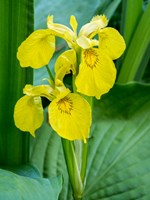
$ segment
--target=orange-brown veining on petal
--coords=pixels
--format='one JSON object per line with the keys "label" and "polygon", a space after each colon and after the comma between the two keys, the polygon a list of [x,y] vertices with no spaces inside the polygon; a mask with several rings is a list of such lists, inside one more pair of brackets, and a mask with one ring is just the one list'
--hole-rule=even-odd
{"label": "orange-brown veining on petal", "polygon": [[84,57],[84,61],[88,67],[90,67],[92,70],[95,66],[96,68],[96,65],[99,60],[97,52],[93,49],[89,49],[85,50],[83,55]]}
{"label": "orange-brown veining on petal", "polygon": [[73,104],[72,100],[68,97],[67,96],[65,97],[62,99],[61,99],[57,102],[58,110],[62,113],[68,114],[71,115],[71,111],[73,110]]}

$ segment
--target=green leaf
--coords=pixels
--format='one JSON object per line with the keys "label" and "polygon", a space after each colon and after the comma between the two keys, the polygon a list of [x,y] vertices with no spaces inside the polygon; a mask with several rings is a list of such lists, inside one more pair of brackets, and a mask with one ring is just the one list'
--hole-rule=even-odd
{"label": "green leaf", "polygon": [[104,13],[107,17],[109,19],[112,17],[117,8],[121,2],[121,0],[116,0],[111,2],[110,2],[108,6],[105,8]]}
{"label": "green leaf", "polygon": [[148,48],[150,41],[150,28],[149,23],[150,25],[150,19],[149,15],[150,11],[150,3],[149,3],[139,22],[135,31],[132,39],[130,42],[130,44],[125,54],[121,68],[121,70],[118,77],[118,83],[126,83],[126,82],[135,80],[136,75],[140,69],[140,65],[145,56],[145,53]]}
{"label": "green leaf", "polygon": [[61,181],[62,183],[61,177],[54,177],[50,179],[38,178],[31,178],[23,176],[20,176],[13,173],[12,172],[0,169],[0,199],[7,200],[44,200],[48,200],[50,199],[57,200],[61,189]]}
{"label": "green leaf", "polygon": [[28,164],[24,165],[10,166],[8,166],[4,167],[3,169],[7,170],[19,175],[28,177],[33,178],[37,178],[41,177],[41,175],[38,169],[34,166],[30,164]]}
{"label": "green leaf", "polygon": [[[142,59],[142,60],[139,67],[135,77],[135,81],[140,81],[142,80],[144,82],[150,83],[150,78],[149,74],[150,72],[149,67],[150,55],[149,51],[150,53],[150,44],[149,44],[143,58]],[[146,77],[148,78],[145,78]]]}
{"label": "green leaf", "polygon": [[[35,0],[35,29],[43,28],[45,27],[46,29],[46,24],[47,16],[50,15],[54,15],[54,22],[61,23],[66,25],[69,26],[69,20],[71,15],[75,15],[77,18],[78,23],[79,21],[79,27],[90,20],[92,18],[96,11],[99,7],[100,6],[104,4],[104,0],[95,0],[94,3],[89,0],[84,1],[76,0],[77,1],[60,0],[56,4],[56,1],[54,0],[49,1],[45,0],[42,1],[42,2],[39,0]],[[88,13],[87,11],[88,9]]]}
{"label": "green leaf", "polygon": [[[93,110],[93,124],[91,130],[91,137],[89,140],[89,151],[87,167],[85,192],[83,199],[88,200],[92,199],[95,200],[99,199],[112,200],[122,200],[141,199],[145,200],[150,198],[149,186],[150,184],[150,153],[149,149],[150,139],[150,92],[150,85],[144,85],[135,83],[124,85],[116,85],[108,94],[103,96],[99,101],[95,99]],[[40,165],[43,170],[43,174],[47,177],[55,176],[62,173],[64,180],[62,190],[59,197],[59,200],[73,200],[72,191],[69,183],[65,161],[63,153],[61,141],[58,135],[52,131],[46,122],[41,129],[34,147],[32,163],[36,163],[36,166]],[[40,158],[44,153],[44,157]],[[42,152],[40,155],[40,148]]]}
{"label": "green leaf", "polygon": [[149,149],[150,137],[150,92],[150,84],[149,86],[137,84],[130,84],[126,85],[117,85],[106,95],[99,101],[95,101],[94,111],[93,116],[94,116],[92,130],[92,136],[89,143],[89,153],[86,188],[85,191],[85,199],[106,199],[117,200],[146,199],[150,196],[149,188],[150,180],[150,153]]}
{"label": "green leaf", "polygon": [[[134,0],[130,0],[130,1],[123,0],[122,11],[122,16],[121,27],[121,31],[126,42],[127,47],[131,38],[132,40],[132,37],[131,37],[134,32],[142,14],[142,10],[143,0],[137,0],[135,4],[135,2]],[[134,9],[134,13],[133,11]]]}
{"label": "green leaf", "polygon": [[0,165],[10,165],[23,164],[29,160],[29,137],[25,134],[20,134],[21,132],[15,127],[13,118],[13,114],[14,106],[16,102],[22,95],[22,89],[26,83],[32,83],[32,69],[25,70],[20,67],[16,57],[17,49],[21,43],[28,35],[33,29],[33,0],[17,0],[12,3],[8,2],[10,1],[1,0],[0,5],[0,67]]}

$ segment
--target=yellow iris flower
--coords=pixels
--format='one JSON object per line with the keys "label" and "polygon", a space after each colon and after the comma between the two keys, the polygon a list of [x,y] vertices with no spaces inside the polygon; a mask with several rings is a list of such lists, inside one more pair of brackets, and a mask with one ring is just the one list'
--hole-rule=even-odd
{"label": "yellow iris flower", "polygon": [[[77,28],[78,24],[74,16],[71,16],[70,21],[71,29],[63,25],[53,23],[53,17],[49,15],[47,22],[48,27],[53,34],[66,40],[69,46],[73,50],[79,55],[81,51],[81,58],[79,66],[79,69],[76,69],[76,74],[77,76],[75,82],[77,89],[77,91],[88,96],[95,96],[98,100],[104,94],[108,92],[111,89],[115,82],[116,76],[116,69],[113,60],[119,58],[125,50],[125,43],[123,38],[118,31],[113,28],[107,27],[108,23],[107,19],[104,15],[100,15],[95,17],[88,23],[81,27],[78,36],[77,34]],[[68,63],[67,58],[60,62],[60,58],[58,62],[63,63],[62,65],[67,67]],[[60,74],[60,67],[58,73],[58,68],[55,68],[56,74]],[[98,40],[94,39],[95,35],[98,35]],[[70,61],[71,56],[67,56]],[[64,71],[63,77],[65,74],[65,68]]]}
{"label": "yellow iris flower", "polygon": [[19,99],[15,106],[14,112],[14,116],[15,124],[18,128],[24,131],[29,131],[35,137],[35,130],[39,128],[42,124],[44,119],[43,114],[43,109],[41,100],[41,96],[45,97],[51,101],[52,101],[48,107],[49,122],[52,127],[61,137],[71,140],[81,139],[85,141],[88,138],[90,129],[91,121],[91,109],[89,103],[82,97],[78,94],[70,93],[70,90],[64,87],[65,86],[57,87],[54,89],[48,85],[42,85],[38,86],[26,85],[23,91],[24,91],[25,96]]}
{"label": "yellow iris flower", "polygon": [[[97,18],[94,18],[89,24],[84,26],[84,30],[82,27],[79,35],[81,35],[77,40],[78,45],[83,48],[82,49],[81,56],[81,61],[79,67],[79,72],[76,78],[75,85],[76,83],[77,91],[84,94],[88,96],[95,96],[99,100],[101,96],[106,93],[111,89],[115,82],[116,76],[116,69],[113,60],[118,58],[121,56],[125,49],[125,43],[123,38],[118,31],[113,28],[108,27],[104,27],[107,25],[107,21],[105,17],[103,16]],[[100,19],[98,18],[102,18],[103,23],[101,22],[103,24],[103,28],[99,27],[94,27],[91,31],[90,28],[90,23],[94,23],[96,21]],[[98,35],[99,40],[97,41],[90,38],[94,37],[97,33]],[[88,37],[82,36],[83,32]],[[89,26],[89,28],[86,34],[86,28],[88,28]],[[98,46],[96,47],[93,46]]]}
{"label": "yellow iris flower", "polygon": [[64,92],[59,94],[50,104],[48,108],[49,117],[49,121],[52,127],[60,136],[69,140],[72,140],[81,139],[85,141],[89,137],[89,133],[91,124],[91,109],[89,103],[82,97],[78,94],[72,93],[71,94],[69,90],[68,93]]}

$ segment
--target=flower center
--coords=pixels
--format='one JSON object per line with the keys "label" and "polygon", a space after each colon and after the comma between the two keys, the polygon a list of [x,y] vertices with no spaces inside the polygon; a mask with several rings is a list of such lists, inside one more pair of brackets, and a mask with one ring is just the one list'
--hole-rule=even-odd
{"label": "flower center", "polygon": [[58,106],[58,110],[62,113],[69,114],[70,116],[72,109],[73,111],[73,104],[72,100],[68,97],[64,97],[63,99],[59,100],[57,104]]}
{"label": "flower center", "polygon": [[97,52],[93,49],[88,49],[84,51],[84,58],[86,65],[92,69],[95,67],[96,67],[96,65],[99,59],[98,58]]}

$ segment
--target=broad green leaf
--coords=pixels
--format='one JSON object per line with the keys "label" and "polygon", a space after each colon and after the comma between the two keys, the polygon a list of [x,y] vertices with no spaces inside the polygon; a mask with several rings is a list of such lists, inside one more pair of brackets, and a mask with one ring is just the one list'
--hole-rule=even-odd
{"label": "broad green leaf", "polygon": [[32,178],[37,178],[41,177],[41,175],[38,169],[34,166],[30,164],[25,164],[27,165],[21,165],[11,166],[7,166],[1,169],[4,169],[12,172],[18,175],[24,176]]}
{"label": "broad green leaf", "polygon": [[[46,27],[46,20],[48,15],[54,15],[54,21],[58,23],[62,23],[68,26],[69,26],[69,20],[71,15],[75,15],[77,18],[78,23],[79,21],[79,27],[90,20],[93,16],[98,8],[104,4],[104,0],[95,0],[92,3],[90,0],[82,1],[78,0],[74,1],[60,0],[56,3],[56,1],[54,0],[49,1],[47,0],[39,1],[41,0],[35,0],[35,29],[39,28],[43,28]],[[108,1],[109,0],[105,0],[107,3]]]}
{"label": "broad green leaf", "polygon": [[0,199],[7,200],[47,200],[51,199],[53,200],[57,200],[61,189],[61,181],[62,183],[61,177],[54,177],[50,179],[39,178],[31,178],[23,176],[20,176],[16,174],[9,171],[4,170],[0,169]]}
{"label": "broad green leaf", "polygon": [[116,85],[109,94],[105,95],[100,102],[95,101],[94,119],[93,118],[92,136],[89,145],[89,155],[86,186],[85,193],[85,199],[109,199],[113,200],[148,199],[149,194],[150,174],[150,153],[149,149],[150,137],[150,92],[150,84],[149,86],[137,84],[130,84],[126,85]]}
{"label": "broad green leaf", "polygon": [[47,122],[47,110],[45,113],[45,122],[41,128],[37,131],[37,135],[36,139],[34,138],[31,140],[33,149],[32,148],[31,159],[31,163],[39,169],[40,173],[44,175],[46,177],[51,177],[59,175],[63,175],[63,183],[62,190],[60,194],[59,199],[65,200],[73,200],[72,194],[71,187],[69,183],[68,174],[67,170],[64,156],[60,137],[52,130]]}
{"label": "broad green leaf", "polygon": [[13,118],[13,114],[14,106],[16,102],[22,95],[22,89],[26,83],[32,83],[32,71],[29,69],[25,70],[20,67],[16,57],[17,49],[21,43],[29,34],[33,29],[33,0],[18,0],[12,2],[8,1],[2,0],[0,2],[0,164],[5,165],[10,165],[22,164],[29,160],[29,138],[26,134],[22,133],[15,127]]}
{"label": "broad green leaf", "polygon": [[[144,85],[135,83],[124,85],[116,85],[108,94],[103,96],[100,101],[94,100],[93,123],[91,130],[91,137],[89,140],[89,154],[87,167],[85,193],[83,199],[86,200],[96,200],[100,199],[111,200],[128,200],[135,199],[148,200],[150,197],[149,187],[150,183],[150,153],[149,149],[150,139],[150,92],[150,85]],[[33,155],[32,160],[37,166],[41,165],[44,170],[43,172],[46,177],[56,176],[58,174],[62,174],[64,179],[63,187],[59,197],[60,200],[73,200],[72,193],[68,180],[67,172],[60,138],[53,132],[49,126],[45,124],[39,131],[37,140],[32,155]],[[43,148],[42,155],[38,148]],[[44,158],[42,158],[42,165],[40,159],[45,152]],[[36,156],[36,162],[35,159],[35,154]]]}

